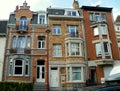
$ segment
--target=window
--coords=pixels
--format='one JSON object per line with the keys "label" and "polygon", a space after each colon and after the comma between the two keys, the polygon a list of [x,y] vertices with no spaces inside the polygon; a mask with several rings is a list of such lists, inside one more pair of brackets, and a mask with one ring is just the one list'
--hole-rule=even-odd
{"label": "window", "polygon": [[66,50],[67,54],[66,52],[67,56],[82,56],[82,43],[66,43]]}
{"label": "window", "polygon": [[15,35],[13,38],[13,42],[12,47],[15,48],[16,48],[17,42],[16,43],[17,39]]}
{"label": "window", "polygon": [[53,25],[53,30],[52,31],[53,35],[60,35],[61,33],[61,26],[59,25]]}
{"label": "window", "polygon": [[71,46],[71,55],[80,55],[80,50],[79,43],[72,43]]}
{"label": "window", "polygon": [[22,30],[26,31],[27,27],[27,18],[25,17],[21,17],[20,20],[20,26],[19,24],[20,28],[19,26],[20,31],[24,31]]}
{"label": "window", "polygon": [[29,61],[28,58],[25,62],[25,75],[29,75]]}
{"label": "window", "polygon": [[53,47],[53,57],[61,57],[62,55],[62,49],[61,44],[54,44]]}
{"label": "window", "polygon": [[27,36],[26,43],[26,48],[30,48],[30,36]]}
{"label": "window", "polygon": [[108,46],[108,42],[105,42],[103,43],[104,49],[105,54],[109,53],[108,49],[109,51]]}
{"label": "window", "polygon": [[94,21],[94,14],[92,13],[89,14],[90,20],[90,21]]}
{"label": "window", "polygon": [[102,35],[106,35],[107,33],[106,27],[103,25],[101,26],[100,27],[100,31]]}
{"label": "window", "polygon": [[10,59],[9,62],[9,76],[28,76],[29,74],[29,59],[24,60],[22,59]]}
{"label": "window", "polygon": [[94,36],[100,35],[99,34],[98,27],[94,27],[93,32],[94,30]]}
{"label": "window", "polygon": [[38,48],[43,49],[45,48],[45,37],[43,36],[38,36]]}
{"label": "window", "polygon": [[21,49],[26,48],[30,48],[30,36],[20,36],[16,37],[18,36],[13,36],[13,39],[12,48],[16,48],[20,49],[23,48]]}
{"label": "window", "polygon": [[76,16],[76,11],[67,11],[67,15],[70,16]]}
{"label": "window", "polygon": [[17,42],[17,48],[25,48],[25,36],[19,36]]}
{"label": "window", "polygon": [[39,19],[40,24],[45,24],[45,15],[41,15],[40,14]]}
{"label": "window", "polygon": [[95,45],[96,49],[96,54],[97,56],[101,56],[102,52],[101,48],[101,44],[100,43],[96,43]]}
{"label": "window", "polygon": [[106,17],[104,13],[100,13],[92,12],[94,13],[90,13],[89,16],[90,21],[99,22],[105,21],[106,23]]}
{"label": "window", "polygon": [[[109,49],[108,42],[103,42],[103,45],[99,43],[97,43],[95,44],[96,50],[96,54],[97,56],[101,56],[103,54],[101,53],[105,53],[106,56],[109,55]],[[102,52],[102,47],[104,51]]]}
{"label": "window", "polygon": [[81,67],[67,67],[67,73],[68,73],[67,77],[68,81],[78,81],[82,80],[81,73]]}
{"label": "window", "polygon": [[77,37],[78,35],[78,26],[74,26],[68,25],[67,28],[67,33],[70,33],[71,37]]}
{"label": "window", "polygon": [[18,59],[16,61],[15,59],[14,68],[14,75],[23,75],[23,61]]}

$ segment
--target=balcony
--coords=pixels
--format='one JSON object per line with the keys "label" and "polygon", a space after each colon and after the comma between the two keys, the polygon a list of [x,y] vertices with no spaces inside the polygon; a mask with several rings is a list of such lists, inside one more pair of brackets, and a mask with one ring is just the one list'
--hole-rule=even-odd
{"label": "balcony", "polygon": [[96,61],[96,64],[100,66],[109,65],[113,65],[114,61],[109,59],[104,59]]}
{"label": "balcony", "polygon": [[17,32],[20,33],[26,33],[28,30],[28,26],[26,25],[18,25],[20,26],[16,26]]}
{"label": "balcony", "polygon": [[65,38],[83,38],[81,37],[83,36],[78,33],[72,32],[74,33],[67,33],[65,34]]}
{"label": "balcony", "polygon": [[10,53],[13,54],[31,54],[31,49],[27,48],[12,48],[11,50],[10,48]]}

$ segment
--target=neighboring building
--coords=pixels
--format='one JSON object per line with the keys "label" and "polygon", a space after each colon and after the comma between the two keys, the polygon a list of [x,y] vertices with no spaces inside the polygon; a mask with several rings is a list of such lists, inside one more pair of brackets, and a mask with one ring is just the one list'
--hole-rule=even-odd
{"label": "neighboring building", "polygon": [[48,36],[48,32],[50,32],[46,29],[48,29],[47,23],[46,12],[42,11],[36,12],[32,12],[29,5],[28,7],[26,2],[24,2],[22,7],[21,5],[20,8],[17,6],[16,5],[16,10],[12,13],[10,15],[8,23],[8,35],[7,40],[6,55],[4,67],[4,73],[3,78],[4,76],[4,81],[21,81],[38,83],[41,82],[45,85],[49,84],[48,83],[48,55],[47,51],[48,45],[47,46],[48,40],[47,42]]}
{"label": "neighboring building", "polygon": [[102,7],[95,6],[97,7],[91,6],[82,6],[81,9],[83,10],[84,22],[84,27],[86,42],[87,58],[88,64],[88,68],[89,74],[88,79],[90,80],[91,84],[100,84],[102,79],[102,78],[106,78],[111,70],[115,62],[120,59],[119,55],[117,43],[114,27],[112,13],[112,8]]}
{"label": "neighboring building", "polygon": [[[48,15],[49,27],[51,31],[49,41],[49,65],[50,69],[49,73],[50,77],[50,87],[71,87],[75,85],[76,84],[80,85],[81,84],[85,84],[86,79],[85,68],[86,67],[84,51],[84,47],[83,28],[83,20],[82,11],[78,9],[79,7],[78,2],[74,0],[73,6],[75,7],[73,9],[71,8],[50,8],[47,9]],[[78,5],[75,5],[76,4]]]}
{"label": "neighboring building", "polygon": [[7,20],[0,20],[0,44],[1,42],[0,49],[0,81],[2,81],[3,65],[4,61],[5,48],[6,42],[7,26]]}
{"label": "neighboring building", "polygon": [[[115,25],[115,29],[117,40],[119,49],[119,53],[120,53],[120,15],[118,15],[114,23]],[[120,55],[120,54],[119,54],[119,55]]]}

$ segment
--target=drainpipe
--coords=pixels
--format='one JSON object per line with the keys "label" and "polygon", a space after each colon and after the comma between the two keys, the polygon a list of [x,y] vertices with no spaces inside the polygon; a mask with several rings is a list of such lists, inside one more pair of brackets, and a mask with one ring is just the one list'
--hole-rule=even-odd
{"label": "drainpipe", "polygon": [[47,78],[46,76],[47,80],[46,78],[47,84],[47,91],[49,91],[49,36],[50,30],[46,30],[47,36],[47,59],[46,63],[47,67]]}

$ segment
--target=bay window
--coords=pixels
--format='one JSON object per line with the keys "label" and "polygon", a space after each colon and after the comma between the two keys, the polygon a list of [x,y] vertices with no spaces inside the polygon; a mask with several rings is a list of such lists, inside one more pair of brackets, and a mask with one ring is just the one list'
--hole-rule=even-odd
{"label": "bay window", "polygon": [[80,42],[75,42],[77,43],[72,42],[68,42],[67,44],[66,42],[66,55],[69,56],[82,56],[82,43]]}
{"label": "bay window", "polygon": [[67,67],[67,80],[71,82],[80,81],[82,80],[82,76],[80,75],[82,75],[82,71],[81,67]]}

